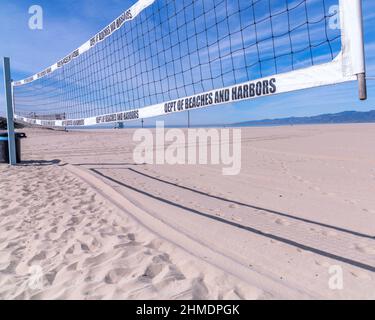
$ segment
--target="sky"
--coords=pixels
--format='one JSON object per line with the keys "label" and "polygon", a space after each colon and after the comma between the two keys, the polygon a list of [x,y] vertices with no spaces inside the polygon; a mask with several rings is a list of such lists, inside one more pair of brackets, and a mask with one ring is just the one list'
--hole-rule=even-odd
{"label": "sky", "polygon": [[[81,45],[133,4],[135,0],[17,0],[1,0],[0,5],[0,24],[1,28],[0,49],[0,57],[7,56],[11,58],[12,78],[16,80],[25,78],[48,67]],[[375,81],[368,81],[368,100],[364,102],[358,100],[356,82],[312,89],[251,100],[205,109],[190,111],[191,123],[195,125],[232,123],[244,121],[295,116],[309,116],[327,113],[333,113],[350,110],[367,111],[375,109]],[[367,74],[375,78],[375,13],[375,0],[363,0]],[[32,5],[38,5],[42,7],[44,21],[43,30],[31,30],[27,24],[31,16],[28,11]],[[184,125],[187,120],[187,113],[181,113],[146,121],[146,125],[152,125],[155,120],[165,120],[167,124]],[[3,80],[0,86],[0,113],[3,114],[5,109]],[[0,65],[1,75],[3,71]]]}

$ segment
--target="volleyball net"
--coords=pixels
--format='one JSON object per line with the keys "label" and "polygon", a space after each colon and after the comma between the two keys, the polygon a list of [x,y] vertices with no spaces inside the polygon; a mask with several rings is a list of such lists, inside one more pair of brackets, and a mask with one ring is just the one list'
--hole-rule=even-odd
{"label": "volleyball net", "polygon": [[77,49],[46,69],[26,79],[12,82],[15,117],[25,122],[43,126],[84,126],[141,119],[288,92],[361,79],[361,99],[365,99],[365,74],[361,5],[361,0],[148,0],[140,0],[105,28]]}

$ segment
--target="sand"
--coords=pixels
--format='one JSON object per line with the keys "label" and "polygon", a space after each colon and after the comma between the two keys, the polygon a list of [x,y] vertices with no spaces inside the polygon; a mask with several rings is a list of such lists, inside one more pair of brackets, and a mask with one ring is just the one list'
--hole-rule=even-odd
{"label": "sand", "polygon": [[[221,165],[134,165],[132,130],[115,130],[63,132],[27,128],[28,139],[23,141],[23,158],[28,161],[18,168],[0,167],[0,299],[330,299],[375,299],[375,147],[375,125],[325,125],[242,129],[242,171],[238,176],[223,176]],[[33,274],[42,271],[43,288],[33,288]],[[342,286],[332,288],[332,278],[342,271]]]}
{"label": "sand", "polygon": [[[0,246],[0,299],[220,299],[259,298],[262,294],[261,290],[245,285],[208,265],[200,263],[184,252],[167,243],[136,223],[127,215],[109,203],[83,182],[62,167],[29,165],[25,167],[13,168],[2,168],[0,176],[2,189],[7,191],[0,196],[1,209]],[[40,269],[42,273],[42,280],[39,288],[36,277]]]}

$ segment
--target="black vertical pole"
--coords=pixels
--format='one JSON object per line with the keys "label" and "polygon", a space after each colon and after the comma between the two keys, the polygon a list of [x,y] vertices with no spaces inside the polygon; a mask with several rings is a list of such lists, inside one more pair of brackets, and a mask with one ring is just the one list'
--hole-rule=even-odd
{"label": "black vertical pole", "polygon": [[13,111],[12,90],[11,78],[10,67],[10,60],[8,57],[4,57],[3,63],[4,69],[5,95],[6,94],[7,123],[8,135],[8,144],[10,165],[17,165],[16,152],[15,134],[14,129],[14,115]]}

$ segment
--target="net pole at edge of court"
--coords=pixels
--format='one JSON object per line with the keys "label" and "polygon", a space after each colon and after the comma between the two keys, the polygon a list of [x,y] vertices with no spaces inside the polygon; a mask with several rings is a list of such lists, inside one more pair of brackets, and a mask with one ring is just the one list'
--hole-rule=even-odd
{"label": "net pole at edge of court", "polygon": [[10,165],[17,165],[16,152],[15,132],[14,129],[14,115],[13,111],[12,90],[11,78],[10,65],[10,58],[4,57],[3,61],[4,73],[5,98],[6,112],[7,125],[8,137],[9,162]]}

